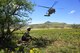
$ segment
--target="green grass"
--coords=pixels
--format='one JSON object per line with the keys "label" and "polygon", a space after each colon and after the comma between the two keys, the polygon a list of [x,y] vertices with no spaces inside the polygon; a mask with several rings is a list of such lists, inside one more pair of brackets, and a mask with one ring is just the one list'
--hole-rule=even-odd
{"label": "green grass", "polygon": [[[51,43],[47,45],[45,45],[47,46],[43,48],[42,46],[40,49],[41,53],[80,53],[80,29],[49,29],[41,30],[43,29],[39,30],[41,29],[37,30],[31,30],[30,35],[33,37],[40,38],[41,37],[47,40],[51,40]],[[23,35],[21,34],[17,35],[21,37]],[[19,31],[17,31],[17,33],[22,33]],[[24,30],[23,32],[25,32]]]}
{"label": "green grass", "polygon": [[[31,32],[31,36],[38,37],[36,38],[42,37],[53,41],[52,42],[50,45],[46,46],[47,47],[43,49],[43,48],[41,49],[46,51],[47,49],[48,53],[80,53],[80,29],[47,29],[45,30],[32,30]],[[48,50],[49,50],[49,51],[48,52]]]}

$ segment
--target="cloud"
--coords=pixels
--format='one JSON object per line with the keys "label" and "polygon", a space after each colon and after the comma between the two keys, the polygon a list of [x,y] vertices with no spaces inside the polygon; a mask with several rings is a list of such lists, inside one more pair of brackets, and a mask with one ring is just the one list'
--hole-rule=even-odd
{"label": "cloud", "polygon": [[68,14],[74,14],[76,11],[75,10],[71,10]]}

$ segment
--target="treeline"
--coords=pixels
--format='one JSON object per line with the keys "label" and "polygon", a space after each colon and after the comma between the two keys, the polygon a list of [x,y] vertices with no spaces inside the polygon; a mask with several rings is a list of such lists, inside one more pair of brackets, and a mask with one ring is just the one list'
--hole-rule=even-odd
{"label": "treeline", "polygon": [[80,24],[69,24],[65,23],[53,22],[48,21],[42,24],[32,24],[31,27],[34,28],[80,28]]}
{"label": "treeline", "polygon": [[75,28],[79,29],[80,28],[80,24],[72,24],[71,27],[77,29]]}

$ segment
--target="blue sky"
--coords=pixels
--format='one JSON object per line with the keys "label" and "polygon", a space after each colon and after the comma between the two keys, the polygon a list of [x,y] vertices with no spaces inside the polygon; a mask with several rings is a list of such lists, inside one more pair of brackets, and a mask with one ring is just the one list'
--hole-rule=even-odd
{"label": "blue sky", "polygon": [[[59,22],[62,23],[62,22],[70,24],[80,24],[80,1],[78,0],[31,0],[32,2],[36,4],[36,5],[34,8],[35,11],[31,14],[30,15],[31,19],[32,17],[32,23],[30,24],[34,24],[43,23],[47,21],[55,22]],[[48,9],[47,8],[43,8],[38,6],[37,5],[48,6],[49,7],[53,5],[54,1],[58,1],[58,2],[53,8],[57,9],[56,10],[55,14],[53,14],[49,17],[44,16],[46,13]],[[61,8],[63,9],[60,9]]]}

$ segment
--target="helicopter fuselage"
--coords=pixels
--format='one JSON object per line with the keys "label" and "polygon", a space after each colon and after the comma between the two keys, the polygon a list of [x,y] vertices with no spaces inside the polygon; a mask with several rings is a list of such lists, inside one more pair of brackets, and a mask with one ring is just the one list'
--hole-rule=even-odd
{"label": "helicopter fuselage", "polygon": [[47,15],[43,15],[46,16],[50,16],[51,14],[56,12],[54,8],[49,8]]}
{"label": "helicopter fuselage", "polygon": [[56,12],[54,8],[51,8],[48,10],[48,14],[51,14]]}

